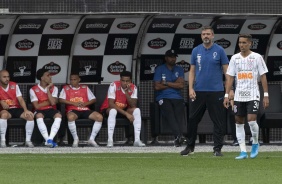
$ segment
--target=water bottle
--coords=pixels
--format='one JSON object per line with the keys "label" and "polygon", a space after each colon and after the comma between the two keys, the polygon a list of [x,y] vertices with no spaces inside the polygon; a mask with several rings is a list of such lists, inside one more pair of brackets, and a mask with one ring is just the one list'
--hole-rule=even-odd
{"label": "water bottle", "polygon": [[163,83],[166,83],[166,75],[164,74],[162,74],[162,79]]}

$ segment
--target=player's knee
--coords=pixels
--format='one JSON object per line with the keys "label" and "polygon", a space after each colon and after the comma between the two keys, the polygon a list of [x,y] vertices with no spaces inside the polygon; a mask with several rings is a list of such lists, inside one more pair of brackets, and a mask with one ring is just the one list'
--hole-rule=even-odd
{"label": "player's knee", "polygon": [[55,118],[62,118],[62,115],[60,113],[56,113],[54,117]]}
{"label": "player's knee", "polygon": [[34,120],[33,117],[28,116],[26,119],[28,121],[33,121]]}
{"label": "player's knee", "polygon": [[7,112],[3,112],[2,114],[1,112],[1,119],[8,119],[9,115]]}
{"label": "player's knee", "polygon": [[35,116],[36,119],[40,118],[44,118],[43,114],[41,113],[37,113]]}
{"label": "player's knee", "polygon": [[97,117],[96,121],[101,122],[103,121],[103,117],[102,114],[98,113],[96,117]]}
{"label": "player's knee", "polygon": [[117,110],[115,109],[111,109],[109,112],[109,116],[114,116],[114,118],[117,114]]}
{"label": "player's knee", "polygon": [[133,115],[136,116],[140,116],[141,114],[141,112],[139,108],[135,108],[133,112]]}
{"label": "player's knee", "polygon": [[76,116],[73,114],[68,114],[67,117],[68,121],[71,122],[76,120]]}

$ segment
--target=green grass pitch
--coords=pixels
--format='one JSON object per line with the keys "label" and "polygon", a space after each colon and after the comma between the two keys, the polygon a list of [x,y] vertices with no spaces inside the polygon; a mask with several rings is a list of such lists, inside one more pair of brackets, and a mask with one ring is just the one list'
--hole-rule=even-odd
{"label": "green grass pitch", "polygon": [[223,157],[215,157],[210,153],[196,153],[191,156],[181,156],[175,153],[106,153],[84,154],[0,154],[0,184],[70,184],[74,183],[85,184],[97,184],[106,183],[117,184],[119,183],[126,184],[150,183],[159,184],[169,183],[174,184],[183,183],[204,184],[211,183],[226,184],[228,183],[233,184],[237,183],[244,184],[271,184],[282,183],[282,156],[281,152],[261,152],[258,157],[254,159],[236,160],[233,158],[239,154],[231,152],[225,153]]}

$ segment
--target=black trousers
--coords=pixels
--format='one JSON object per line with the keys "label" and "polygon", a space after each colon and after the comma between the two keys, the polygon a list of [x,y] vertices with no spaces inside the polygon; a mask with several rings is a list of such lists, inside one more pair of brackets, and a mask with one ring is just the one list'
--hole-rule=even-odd
{"label": "black trousers", "polygon": [[160,107],[161,113],[162,115],[167,121],[168,122],[173,134],[175,137],[183,135],[182,134],[183,122],[185,114],[184,115],[185,104],[183,99],[162,99],[162,103],[158,102]]}
{"label": "black trousers", "polygon": [[237,139],[236,134],[236,124],[234,112],[233,113],[231,105],[228,109],[228,113],[229,125],[231,130],[231,134],[234,141],[238,140]]}
{"label": "black trousers", "polygon": [[198,125],[202,118],[207,108],[209,115],[214,125],[213,135],[214,141],[214,149],[221,149],[223,145],[223,140],[225,131],[224,130],[226,118],[226,111],[223,105],[224,96],[224,92],[220,92],[196,92],[196,100],[192,102],[190,98],[189,103],[189,110],[188,133],[188,146],[194,148],[195,146],[195,142],[197,137],[197,133]]}

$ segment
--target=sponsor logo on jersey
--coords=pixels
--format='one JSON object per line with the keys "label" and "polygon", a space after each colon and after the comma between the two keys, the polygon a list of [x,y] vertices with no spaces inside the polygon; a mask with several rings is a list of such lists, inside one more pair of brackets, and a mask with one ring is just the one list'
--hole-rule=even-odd
{"label": "sponsor logo on jersey", "polygon": [[246,70],[251,71],[252,71],[254,66],[254,62],[255,58],[251,56],[247,59],[247,65],[248,69]]}
{"label": "sponsor logo on jersey", "polygon": [[183,25],[183,28],[190,30],[193,30],[198,29],[202,27],[202,24],[195,22],[191,22],[193,23],[188,23]]}
{"label": "sponsor logo on jersey", "polygon": [[61,71],[61,67],[57,64],[52,61],[52,62],[49,63],[43,66],[42,68],[47,69],[51,76],[53,76],[57,74]]}
{"label": "sponsor logo on jersey", "polygon": [[47,50],[58,50],[62,49],[63,39],[57,38],[49,38],[47,48]]}
{"label": "sponsor logo on jersey", "polygon": [[182,67],[184,71],[184,73],[188,72],[190,69],[190,64],[184,60],[180,60],[182,61],[176,63],[176,65]]}
{"label": "sponsor logo on jersey", "polygon": [[70,98],[70,101],[73,102],[83,102],[83,98],[81,97],[73,97],[75,98]]}
{"label": "sponsor logo on jersey", "polygon": [[113,49],[127,49],[129,40],[128,38],[115,38],[114,43]]}
{"label": "sponsor logo on jersey", "polygon": [[117,28],[122,29],[126,29],[124,30],[128,29],[131,29],[137,26],[135,25],[137,24],[130,22],[123,22],[125,23],[121,23],[117,25]]}
{"label": "sponsor logo on jersey", "polygon": [[33,48],[34,46],[34,42],[30,41],[32,40],[25,39],[24,40],[18,41],[15,45],[16,48],[20,50],[25,51]]}
{"label": "sponsor logo on jersey", "polygon": [[119,75],[121,72],[126,71],[126,66],[122,63],[118,61],[115,62],[111,64],[107,67],[108,72],[114,75]]}
{"label": "sponsor logo on jersey", "polygon": [[92,50],[98,48],[100,45],[100,41],[96,40],[93,38],[91,38],[91,39],[83,41],[81,44],[82,47],[87,50]]}
{"label": "sponsor logo on jersey", "polygon": [[179,76],[179,72],[175,72],[175,77],[178,78]]}
{"label": "sponsor logo on jersey", "polygon": [[50,26],[51,29],[56,30],[60,30],[67,29],[70,25],[66,23],[62,22],[58,22],[60,23],[55,23],[51,25]]}
{"label": "sponsor logo on jersey", "polygon": [[231,42],[230,41],[225,39],[226,38],[221,38],[221,39],[214,41],[216,43],[224,48],[224,49],[228,48],[231,44]]}
{"label": "sponsor logo on jersey", "polygon": [[160,38],[156,38],[156,39],[151,40],[148,42],[148,46],[153,49],[159,49],[165,47],[167,43],[166,41]]}
{"label": "sponsor logo on jersey", "polygon": [[119,102],[115,102],[115,103],[119,108],[123,109],[127,107],[127,104],[124,104]]}
{"label": "sponsor logo on jersey", "polygon": [[253,74],[250,72],[240,72],[240,74],[239,72],[237,76],[238,80],[250,79],[253,79]]}
{"label": "sponsor logo on jersey", "polygon": [[0,29],[4,28],[4,25],[2,24],[0,24]]}
{"label": "sponsor logo on jersey", "polygon": [[242,97],[250,97],[251,95],[250,91],[239,91],[239,96]]}
{"label": "sponsor logo on jersey", "polygon": [[253,30],[261,30],[267,27],[265,24],[259,23],[253,23],[255,24],[250,24],[248,27],[248,29]]}
{"label": "sponsor logo on jersey", "polygon": [[179,49],[193,49],[194,47],[195,39],[193,38],[181,38],[180,42]]}
{"label": "sponsor logo on jersey", "polygon": [[14,105],[15,105],[14,101],[10,99],[5,99],[7,100],[4,100],[9,106]]}

